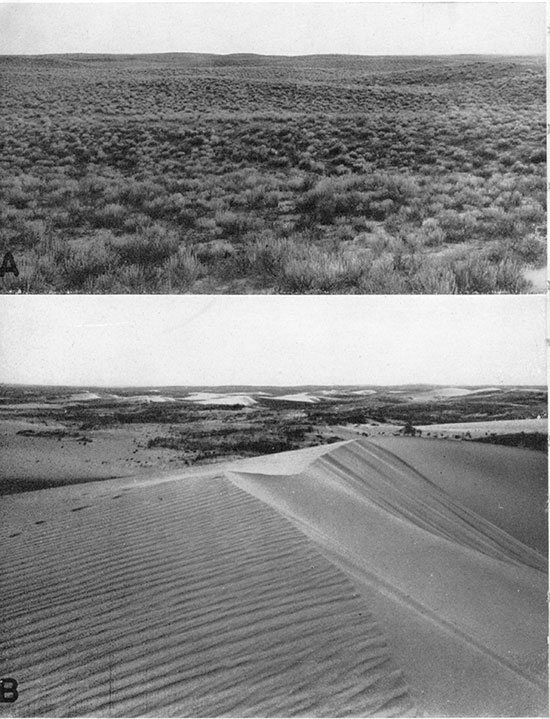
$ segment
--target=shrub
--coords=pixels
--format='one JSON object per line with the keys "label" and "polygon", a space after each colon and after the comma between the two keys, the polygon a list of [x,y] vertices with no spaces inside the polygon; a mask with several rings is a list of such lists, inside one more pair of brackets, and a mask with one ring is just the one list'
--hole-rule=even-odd
{"label": "shrub", "polygon": [[125,207],[119,204],[111,203],[106,205],[102,208],[96,209],[94,214],[93,223],[96,227],[102,227],[115,229],[122,227],[127,215],[127,211]]}
{"label": "shrub", "polygon": [[439,223],[439,221],[434,218],[428,218],[422,222],[422,225],[417,235],[421,243],[429,247],[441,245],[445,238],[445,233]]}
{"label": "shrub", "polygon": [[451,243],[460,242],[464,242],[472,238],[476,229],[477,219],[476,215],[472,211],[462,212],[458,212],[454,210],[445,210],[438,216],[437,220],[444,234],[446,241]]}
{"label": "shrub", "polygon": [[400,294],[407,293],[409,289],[406,278],[396,271],[394,263],[394,259],[391,253],[386,252],[372,262],[368,269],[368,272],[362,277],[358,287],[358,291],[367,294]]}
{"label": "shrub", "polygon": [[249,215],[231,212],[232,211],[224,211],[216,213],[215,218],[216,225],[221,229],[223,237],[236,239],[242,237],[248,231],[254,229],[257,225],[256,220]]}
{"label": "shrub", "polygon": [[456,260],[450,267],[453,272],[458,294],[467,294],[509,293],[514,294],[527,291],[529,284],[525,278],[522,270],[518,263],[511,260],[504,259],[497,263],[491,262],[484,258],[477,256],[470,256],[463,260]]}
{"label": "shrub", "polygon": [[358,193],[351,190],[350,185],[342,181],[331,179],[322,179],[315,187],[304,194],[296,203],[296,210],[301,213],[306,224],[319,223],[324,225],[333,223],[338,215],[353,214],[358,207],[359,201]]}
{"label": "shrub", "polygon": [[410,286],[413,293],[426,294],[455,294],[458,290],[456,278],[451,268],[440,263],[427,260],[425,264],[410,278]]}
{"label": "shrub", "polygon": [[365,267],[361,259],[354,256],[347,255],[340,257],[334,254],[327,254],[315,247],[311,246],[306,248],[295,248],[289,255],[285,256],[278,279],[280,291],[294,293],[334,293],[356,288],[366,271]]}
{"label": "shrub", "polygon": [[542,267],[546,263],[547,249],[545,240],[537,233],[533,233],[515,241],[512,246],[512,251],[517,260],[534,267]]}
{"label": "shrub", "polygon": [[112,250],[116,253],[123,264],[130,265],[138,265],[143,267],[162,264],[178,250],[179,240],[175,233],[166,230],[161,226],[154,225],[145,229],[139,235],[123,236],[112,241]]}
{"label": "shrub", "polygon": [[14,244],[20,247],[27,248],[32,248],[45,240],[48,229],[46,222],[42,220],[22,220],[15,226],[16,234]]}
{"label": "shrub", "polygon": [[247,265],[254,271],[272,277],[278,277],[282,269],[286,257],[292,250],[292,242],[286,238],[276,237],[273,233],[265,232],[250,245],[245,248],[245,257]]}
{"label": "shrub", "polygon": [[175,292],[184,292],[200,277],[204,274],[205,269],[192,251],[187,248],[180,248],[176,254],[171,256],[165,264],[166,274],[165,286],[168,293]]}
{"label": "shrub", "polygon": [[62,268],[63,281],[67,290],[92,290],[98,277],[111,274],[115,271],[115,259],[108,247],[103,244],[95,242],[74,251],[65,258]]}

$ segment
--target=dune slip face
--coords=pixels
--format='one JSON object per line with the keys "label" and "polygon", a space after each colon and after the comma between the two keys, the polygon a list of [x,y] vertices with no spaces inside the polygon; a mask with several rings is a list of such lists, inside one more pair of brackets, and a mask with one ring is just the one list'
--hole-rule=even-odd
{"label": "dune slip face", "polygon": [[55,488],[2,497],[0,536],[8,561],[2,577],[2,627],[0,652],[5,670],[20,683],[17,703],[0,705],[3,716],[412,716],[416,711],[403,675],[389,656],[386,641],[366,602],[343,572],[321,555],[316,546],[279,513],[213,473],[160,481],[118,479]]}
{"label": "dune slip face", "polygon": [[[403,669],[422,713],[428,716],[547,716],[547,561],[538,541],[542,527],[526,535],[520,515],[516,534],[509,501],[503,518],[496,517],[490,497],[495,473],[484,483],[484,475],[490,460],[531,467],[533,453],[505,448],[466,445],[466,455],[460,459],[458,443],[444,480],[434,471],[430,477],[413,467],[414,456],[421,470],[423,450],[429,446],[433,461],[439,451],[438,469],[445,465],[446,442],[393,438],[389,446],[364,440],[338,444],[292,474],[268,473],[268,468],[258,471],[232,471],[229,476],[236,484],[281,512],[318,545],[322,552],[353,579],[384,626],[395,659]],[[524,477],[522,514],[531,499],[533,521],[540,524],[539,495]],[[545,473],[542,453],[530,484],[538,483]],[[495,501],[519,490],[505,481]],[[407,462],[399,457],[401,450],[407,457]]]}

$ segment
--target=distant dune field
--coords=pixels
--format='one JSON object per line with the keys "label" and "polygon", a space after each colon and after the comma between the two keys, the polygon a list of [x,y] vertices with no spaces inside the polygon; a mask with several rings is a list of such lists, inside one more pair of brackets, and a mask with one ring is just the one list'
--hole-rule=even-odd
{"label": "distant dune field", "polygon": [[123,478],[7,495],[1,505],[0,537],[8,561],[2,591],[4,625],[0,650],[10,674],[19,682],[20,700],[2,711],[5,716],[543,716],[547,715],[545,517],[539,506],[545,491],[545,455],[493,446],[393,437],[346,442],[156,477]]}

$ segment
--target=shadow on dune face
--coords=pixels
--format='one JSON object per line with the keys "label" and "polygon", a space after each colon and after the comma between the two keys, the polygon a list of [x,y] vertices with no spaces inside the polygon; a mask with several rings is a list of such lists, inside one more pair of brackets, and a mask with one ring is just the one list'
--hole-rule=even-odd
{"label": "shadow on dune face", "polygon": [[547,513],[548,485],[546,457],[537,452],[492,445],[450,441],[409,440],[405,442],[400,438],[390,437],[376,437],[369,441],[397,456],[450,495],[455,500],[544,556],[548,557],[548,528]]}
{"label": "shadow on dune face", "polygon": [[[364,440],[341,445],[313,460],[307,468],[292,476],[231,471],[230,478],[239,486],[281,512],[318,545],[327,556],[351,576],[383,624],[396,660],[404,671],[422,711],[429,716],[510,716],[545,715],[547,710],[546,611],[547,561],[541,552],[524,542],[523,532],[514,533],[513,498],[499,524],[487,518],[492,485],[484,482],[484,470],[488,461],[487,448],[469,447],[467,461],[455,454],[446,464],[448,476],[442,481],[426,476],[411,465],[415,450],[421,456],[426,442],[396,438],[389,449]],[[428,443],[439,456],[440,467],[445,465],[446,443]],[[452,479],[460,487],[453,492],[444,488]],[[412,457],[399,458],[399,450],[406,446]],[[501,448],[489,448],[495,461]],[[514,450],[508,450],[504,462],[510,461]],[[533,506],[532,517],[539,516],[539,508]],[[479,448],[479,462],[476,468],[475,453]],[[422,460],[417,457],[416,465],[422,469]],[[467,494],[467,503],[461,501],[461,494]],[[480,511],[475,512],[476,494]]]}

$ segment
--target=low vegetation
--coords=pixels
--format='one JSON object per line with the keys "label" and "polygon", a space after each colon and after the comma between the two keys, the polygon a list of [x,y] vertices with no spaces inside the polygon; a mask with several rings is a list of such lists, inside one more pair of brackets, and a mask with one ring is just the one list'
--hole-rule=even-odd
{"label": "low vegetation", "polygon": [[0,81],[3,99],[0,115],[0,249],[13,251],[20,270],[20,277],[6,276],[1,285],[6,292],[163,293],[271,292],[286,293],[518,293],[530,290],[525,271],[545,264],[545,71],[543,58],[455,57],[397,58],[341,57],[278,58],[165,55],[161,56],[57,56],[26,58],[0,57]]}
{"label": "low vegetation", "polygon": [[491,434],[486,437],[475,437],[474,440],[479,442],[495,444],[513,447],[517,447],[545,452],[548,453],[548,436],[544,434],[535,432],[531,433],[519,432],[521,433],[501,434]]}
{"label": "low vegetation", "polygon": [[[258,387],[257,403],[250,406],[235,405],[197,404],[184,398],[189,392],[184,388],[166,388],[167,393],[176,400],[171,402],[127,401],[136,391],[116,389],[117,398],[108,397],[91,400],[74,400],[74,390],[67,388],[25,388],[14,386],[2,386],[0,394],[0,420],[30,421],[34,426],[18,430],[19,435],[60,441],[65,439],[84,444],[94,442],[95,432],[123,430],[123,434],[132,433],[139,450],[170,450],[177,465],[184,466],[293,450],[352,438],[382,434],[432,437],[432,432],[418,430],[415,426],[455,422],[473,422],[507,419],[527,419],[547,416],[547,393],[545,389],[508,388],[504,391],[490,390],[466,396],[420,402],[410,398],[427,388],[411,388],[399,393],[379,386],[370,394],[358,394],[355,387],[334,389],[317,403],[278,400],[275,396],[301,390],[278,388]],[[478,441],[492,442],[543,450],[547,445],[538,435],[522,433],[499,436],[490,432]],[[479,439],[461,432],[456,439]],[[303,388],[314,393],[323,388]]]}

